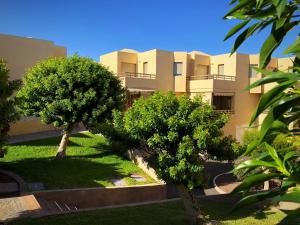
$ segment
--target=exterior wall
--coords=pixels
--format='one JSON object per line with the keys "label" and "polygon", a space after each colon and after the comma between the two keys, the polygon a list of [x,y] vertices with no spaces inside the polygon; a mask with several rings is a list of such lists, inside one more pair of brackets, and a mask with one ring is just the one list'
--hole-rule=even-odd
{"label": "exterior wall", "polygon": [[156,71],[158,83],[159,90],[166,91],[174,91],[174,87],[173,68],[174,56],[173,52],[164,51],[162,50],[156,50],[157,56],[156,66]]}
{"label": "exterior wall", "polygon": [[236,84],[235,105],[234,114],[231,119],[228,125],[230,127],[230,131],[239,141],[243,134],[244,128],[248,127],[252,113],[255,109],[259,100],[260,95],[255,94],[251,94],[247,91],[243,91],[249,84],[249,80],[248,76],[249,70],[249,65],[251,61],[251,56],[243,54],[236,54]]}
{"label": "exterior wall", "polygon": [[[226,54],[211,56],[201,52],[194,51],[189,53],[185,52],[173,52],[154,49],[146,52],[130,52],[137,56],[137,73],[143,73],[143,63],[148,61],[148,73],[156,74],[156,79],[139,79],[130,77],[122,78],[125,86],[132,88],[150,90],[174,91],[178,96],[186,93],[191,97],[201,95],[204,100],[212,104],[213,95],[233,96],[233,107],[232,111],[229,115],[230,119],[224,128],[224,133],[235,137],[240,140],[245,130],[248,129],[251,116],[256,107],[261,95],[272,87],[271,85],[266,85],[247,91],[243,90],[250,84],[264,76],[258,72],[255,77],[249,78],[249,64],[259,64],[259,55],[249,55],[236,53],[232,55]],[[292,60],[288,58],[282,59],[272,59],[267,68],[268,70],[272,70],[276,68],[280,70],[287,70],[289,66],[292,66]],[[111,53],[111,56],[106,55],[101,58],[101,63],[108,65],[114,64],[113,60],[125,62],[128,56],[124,55],[125,59],[120,60],[112,55],[117,53]],[[182,75],[173,76],[173,62],[182,62]],[[219,76],[218,65],[224,63],[224,76]],[[258,119],[256,126],[262,123],[263,116]],[[134,63],[134,57],[132,57],[131,62]]]}
{"label": "exterior wall", "polygon": [[186,92],[186,85],[187,83],[186,78],[188,75],[188,66],[189,68],[188,59],[188,54],[185,52],[174,52],[174,62],[182,62],[182,75],[174,76],[174,91],[177,92]]}
{"label": "exterior wall", "polygon": [[[22,79],[26,70],[34,66],[38,61],[46,59],[49,57],[61,57],[67,55],[67,51],[65,47],[53,45],[55,44],[51,41],[48,41],[36,39],[20,37],[8,35],[4,35],[0,34],[0,58],[3,58],[7,63],[8,67],[10,71],[10,79]],[[13,124],[11,124],[11,129],[9,133],[11,136],[16,135],[32,133],[49,130],[53,130],[55,128],[51,126],[46,126],[42,124],[38,119],[34,118],[25,118],[20,121]]]}
{"label": "exterior wall", "polygon": [[119,70],[118,72],[118,66],[119,60],[118,55],[119,55],[117,51],[115,52],[109,53],[101,56],[100,59],[100,63],[106,66],[112,73],[117,74],[118,74]]}

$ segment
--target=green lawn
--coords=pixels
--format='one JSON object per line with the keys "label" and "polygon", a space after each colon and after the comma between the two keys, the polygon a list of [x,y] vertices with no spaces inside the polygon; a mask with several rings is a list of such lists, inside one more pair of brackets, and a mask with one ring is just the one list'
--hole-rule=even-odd
{"label": "green lawn", "polygon": [[67,150],[67,159],[58,160],[54,158],[57,147],[60,141],[60,137],[57,137],[26,142],[14,145],[9,145],[7,153],[3,159],[0,159],[0,168],[10,170],[18,174],[28,182],[42,182],[47,189],[87,187],[112,186],[111,180],[124,178],[129,185],[133,184],[137,184],[135,180],[129,177],[133,173],[145,176],[147,179],[146,183],[155,182],[132,162],[112,153],[103,137],[86,132],[72,135]]}
{"label": "green lawn", "polygon": [[[183,225],[187,224],[182,203],[179,201],[165,203],[121,208],[109,209],[105,209],[94,211],[69,214],[31,219],[22,219],[11,223],[11,225],[41,225],[39,224],[48,225],[86,225],[84,224],[93,225],[162,225]],[[233,213],[228,213],[232,205],[221,203],[221,204],[206,200],[205,202],[202,201],[203,206],[207,215],[211,220],[220,222],[216,224],[233,225],[264,225],[287,224],[291,224],[295,225],[300,223],[300,219],[287,222],[285,214],[274,209],[272,210],[265,210],[261,212],[249,209]]]}

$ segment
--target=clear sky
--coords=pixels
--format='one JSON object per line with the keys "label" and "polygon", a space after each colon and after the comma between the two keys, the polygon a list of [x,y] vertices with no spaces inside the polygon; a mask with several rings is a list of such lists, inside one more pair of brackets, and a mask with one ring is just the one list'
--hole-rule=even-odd
{"label": "clear sky", "polygon": [[[229,52],[234,40],[223,42],[224,34],[236,23],[232,21],[225,21],[221,18],[229,9],[228,4],[229,0],[189,0],[185,1],[173,0],[150,0],[146,1],[140,0],[1,0],[0,27],[0,33],[51,40],[60,45],[67,46],[69,55],[76,52],[80,55],[89,56],[97,61],[101,54],[124,48],[130,48],[143,51],[155,48],[176,51],[184,51],[199,50],[212,55]],[[248,41],[245,45],[240,48],[239,53],[257,53],[266,33],[262,33]],[[297,35],[296,30],[288,36],[287,40],[275,55],[280,56],[287,43],[291,43]]]}

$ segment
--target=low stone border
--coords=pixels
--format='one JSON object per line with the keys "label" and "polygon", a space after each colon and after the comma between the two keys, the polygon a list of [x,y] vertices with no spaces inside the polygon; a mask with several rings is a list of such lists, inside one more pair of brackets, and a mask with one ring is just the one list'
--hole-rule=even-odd
{"label": "low stone border", "polygon": [[222,173],[218,175],[213,178],[213,185],[215,190],[220,194],[226,194],[228,193],[224,191],[219,187],[218,186],[216,183],[217,178],[225,174],[228,174],[226,173]]}
{"label": "low stone border", "polygon": [[15,180],[18,184],[19,188],[19,194],[22,195],[28,192],[28,187],[26,182],[18,175],[10,171],[5,170],[1,169],[0,168],[0,173],[6,174],[5,175],[10,177]]}
{"label": "low stone border", "polygon": [[71,206],[75,209],[81,209],[119,205],[138,203],[163,200],[167,199],[167,190],[166,185],[162,184],[149,184],[145,185],[126,186],[118,187],[104,187],[88,188],[68,189],[50,190],[31,192],[37,199],[41,203],[43,202],[51,204],[53,203]]}
{"label": "low stone border", "polygon": [[143,156],[141,152],[137,150],[129,150],[127,153],[127,157],[131,160],[140,168],[149,176],[155,180],[157,182],[161,184],[165,184],[165,182],[163,180],[159,179],[155,171],[152,167],[149,166],[148,162],[145,161]]}

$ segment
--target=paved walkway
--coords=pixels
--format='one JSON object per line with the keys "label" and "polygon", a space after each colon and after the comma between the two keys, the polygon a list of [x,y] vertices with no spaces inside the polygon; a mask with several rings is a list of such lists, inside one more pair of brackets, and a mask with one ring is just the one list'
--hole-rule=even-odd
{"label": "paved walkway", "polygon": [[[49,131],[45,131],[36,133],[21,135],[13,136],[9,138],[9,143],[12,144],[29,141],[34,140],[36,140],[46,138],[61,136],[62,135],[62,131],[60,130],[53,130]],[[76,133],[87,130],[83,128],[77,128],[72,131],[72,134]]]}

